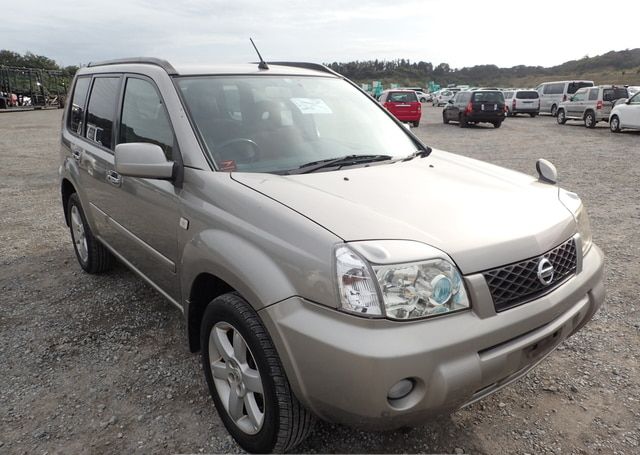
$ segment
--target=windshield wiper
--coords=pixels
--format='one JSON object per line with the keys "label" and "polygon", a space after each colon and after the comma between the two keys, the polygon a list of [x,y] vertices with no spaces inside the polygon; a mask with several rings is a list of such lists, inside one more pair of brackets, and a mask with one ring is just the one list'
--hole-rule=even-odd
{"label": "windshield wiper", "polygon": [[417,150],[413,153],[402,159],[402,161],[409,161],[417,157],[423,158],[429,156],[432,150],[432,148],[427,146],[425,149],[419,149]]}
{"label": "windshield wiper", "polygon": [[351,165],[373,162],[392,160],[392,157],[388,155],[347,155],[345,156],[315,161],[303,164],[299,168],[288,171],[287,174],[300,174],[311,173],[321,169],[337,166],[339,167]]}

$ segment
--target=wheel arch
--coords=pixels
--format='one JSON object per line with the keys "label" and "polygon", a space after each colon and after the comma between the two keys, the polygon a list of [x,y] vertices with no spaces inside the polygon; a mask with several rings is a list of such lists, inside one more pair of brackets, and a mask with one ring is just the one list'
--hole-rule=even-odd
{"label": "wheel arch", "polygon": [[196,235],[184,248],[182,256],[182,270],[183,296],[187,297],[184,306],[189,346],[193,353],[200,349],[199,335],[201,318],[207,305],[217,296],[230,292],[236,292],[246,300],[257,311],[267,306],[297,294],[294,286],[282,269],[272,258],[255,245],[233,233],[217,230],[205,230]]}
{"label": "wheel arch", "polygon": [[71,195],[77,192],[74,186],[71,181],[66,178],[62,179],[60,189],[64,216],[66,225],[69,226],[68,202]]}

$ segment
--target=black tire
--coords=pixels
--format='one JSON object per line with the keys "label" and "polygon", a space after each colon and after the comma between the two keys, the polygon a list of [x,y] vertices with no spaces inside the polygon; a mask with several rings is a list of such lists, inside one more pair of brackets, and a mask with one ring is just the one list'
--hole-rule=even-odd
{"label": "black tire", "polygon": [[556,119],[558,124],[563,125],[566,123],[566,115],[564,109],[559,109],[557,112]]}
{"label": "black tire", "polygon": [[556,117],[558,113],[558,108],[556,104],[553,104],[551,108],[550,113],[552,117]]}
{"label": "black tire", "polygon": [[529,113],[529,114],[531,118],[534,118],[539,114],[535,113]]}
{"label": "black tire", "polygon": [[619,133],[621,131],[620,126],[620,121],[618,115],[614,115],[610,118],[609,122],[609,126],[611,131],[615,133]]}
{"label": "black tire", "polygon": [[584,116],[584,121],[585,127],[589,128],[593,128],[595,127],[597,122],[595,116],[594,112],[590,111],[587,111]]}
{"label": "black tire", "polygon": [[[80,265],[85,272],[92,274],[102,273],[108,270],[113,266],[114,258],[110,251],[95,238],[92,233],[76,192],[69,197],[67,208],[67,214],[72,241],[77,259]],[[78,226],[74,224],[74,217],[76,212],[79,217],[82,225],[83,233],[79,232]],[[86,255],[81,252],[86,247]],[[81,238],[82,233],[84,236],[84,243]]]}
{"label": "black tire", "polygon": [[502,121],[496,121],[498,122],[493,122],[494,129],[495,128],[500,128],[500,127],[502,123]]}
{"label": "black tire", "polygon": [[[312,430],[315,418],[297,399],[291,389],[277,352],[263,324],[253,308],[235,292],[216,297],[206,308],[201,325],[202,362],[206,380],[218,413],[226,428],[239,445],[249,453],[282,453],[293,448],[304,440]],[[249,350],[248,354],[258,372],[262,386],[263,423],[259,431],[254,434],[250,434],[244,431],[235,423],[222,403],[215,384],[210,364],[210,354],[209,339],[214,326],[219,323],[229,324],[240,333]]]}
{"label": "black tire", "polygon": [[449,119],[447,117],[445,112],[443,110],[442,116],[444,125],[445,124],[449,124]]}
{"label": "black tire", "polygon": [[423,97],[420,99],[421,104],[422,103],[426,103],[427,101],[427,99]]}
{"label": "black tire", "polygon": [[459,119],[459,126],[460,128],[464,128],[468,127],[468,122],[466,117],[464,114],[460,114]]}
{"label": "black tire", "polygon": [[419,127],[420,122],[419,121],[415,121],[412,123],[413,127],[417,127],[415,128]]}

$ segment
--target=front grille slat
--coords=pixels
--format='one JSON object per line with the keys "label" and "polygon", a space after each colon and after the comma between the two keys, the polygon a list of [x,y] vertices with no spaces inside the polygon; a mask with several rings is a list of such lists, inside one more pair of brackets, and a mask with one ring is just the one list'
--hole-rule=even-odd
{"label": "front grille slat", "polygon": [[[494,306],[497,312],[503,311],[542,296],[550,292],[576,272],[577,262],[577,253],[574,239],[570,239],[551,250],[537,257],[514,263],[483,272],[494,302]],[[554,273],[552,281],[546,285],[541,282],[538,277],[538,264],[543,257],[549,260],[553,267]]]}

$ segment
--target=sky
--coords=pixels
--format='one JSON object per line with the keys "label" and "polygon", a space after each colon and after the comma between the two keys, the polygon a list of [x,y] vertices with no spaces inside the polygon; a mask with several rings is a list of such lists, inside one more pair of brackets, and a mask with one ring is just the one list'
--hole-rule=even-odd
{"label": "sky", "polygon": [[83,64],[104,59],[143,56],[164,58],[175,64],[248,62],[257,59],[248,39],[252,36],[265,60],[307,61],[325,63],[357,60],[406,58],[413,61],[446,62],[453,68],[483,64],[495,64],[502,67],[525,65],[553,66],[567,61],[618,50],[640,47],[640,33],[630,22],[637,9],[634,0],[616,0],[612,7],[585,9],[585,2],[537,0],[486,1],[392,0],[345,1],[235,0],[20,0],[0,0],[0,11],[4,12],[0,32],[0,48],[23,53],[27,51],[53,58],[62,66]]}

